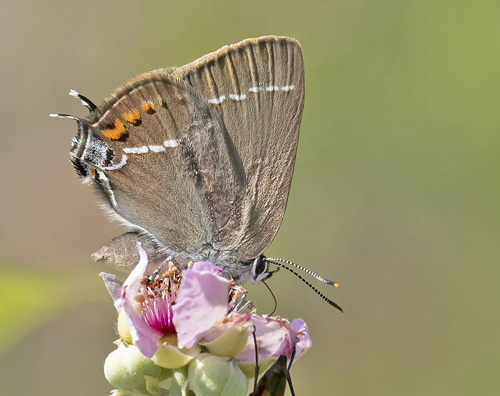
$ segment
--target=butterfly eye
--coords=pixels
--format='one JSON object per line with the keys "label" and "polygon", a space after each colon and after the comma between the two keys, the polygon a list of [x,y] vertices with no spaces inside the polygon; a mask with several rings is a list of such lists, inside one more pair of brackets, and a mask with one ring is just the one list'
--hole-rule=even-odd
{"label": "butterfly eye", "polygon": [[265,256],[261,255],[255,259],[252,265],[252,272],[253,282],[259,282],[265,279],[269,276],[268,269],[268,264]]}

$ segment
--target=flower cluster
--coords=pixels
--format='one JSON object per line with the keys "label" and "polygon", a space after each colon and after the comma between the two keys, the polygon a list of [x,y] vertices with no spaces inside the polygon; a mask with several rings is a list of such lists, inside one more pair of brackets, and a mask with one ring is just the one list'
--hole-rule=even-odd
{"label": "flower cluster", "polygon": [[221,269],[208,262],[197,262],[182,272],[172,265],[160,276],[150,279],[144,276],[148,262],[145,250],[138,244],[140,259],[138,264],[123,283],[114,275],[103,273],[101,275],[114,301],[118,314],[118,330],[120,337],[118,348],[109,355],[105,363],[105,374],[108,381],[117,388],[114,395],[164,395],[168,387],[170,395],[187,395],[190,390],[196,395],[247,395],[248,380],[255,375],[256,349],[261,373],[282,355],[290,356],[295,349],[295,361],[310,347],[311,343],[305,322],[299,318],[291,322],[283,318],[257,315],[255,309],[247,313],[243,308],[245,290],[220,275]]}

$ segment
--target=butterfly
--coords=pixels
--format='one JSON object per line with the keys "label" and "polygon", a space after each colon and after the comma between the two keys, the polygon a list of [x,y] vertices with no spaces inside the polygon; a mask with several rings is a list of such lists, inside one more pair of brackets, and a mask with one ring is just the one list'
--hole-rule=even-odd
{"label": "butterfly", "polygon": [[98,106],[74,90],[69,92],[91,111],[86,119],[64,114],[52,115],[61,118],[71,118],[77,121],[78,131],[72,141],[70,155],[74,168],[83,181],[94,187],[109,215],[126,226],[129,231],[113,239],[92,256],[95,261],[106,261],[120,268],[132,268],[138,261],[137,242],[141,242],[153,264],[171,260],[183,269],[191,261],[211,261],[221,268],[223,275],[239,284],[249,280],[256,282],[269,278],[278,269],[270,270],[268,264],[273,262],[281,267],[287,262],[330,284],[334,284],[299,266],[285,260],[266,258],[263,254],[277,233],[284,215],[293,174],[304,102],[304,66],[300,43],[291,37],[265,36],[224,47],[181,67],[155,70],[135,77],[120,87]]}

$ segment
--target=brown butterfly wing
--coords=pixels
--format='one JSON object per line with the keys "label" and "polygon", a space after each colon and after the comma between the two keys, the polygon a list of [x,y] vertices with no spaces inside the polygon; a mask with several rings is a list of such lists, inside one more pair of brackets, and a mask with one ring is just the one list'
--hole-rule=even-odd
{"label": "brown butterfly wing", "polygon": [[253,259],[262,253],[271,243],[281,224],[285,210],[293,172],[304,100],[304,69],[300,44],[292,38],[268,36],[255,39],[249,39],[234,45],[224,47],[189,64],[174,70],[173,74],[187,81],[221,116],[224,125],[241,159],[245,173],[246,187],[240,204],[242,217],[237,237],[224,240],[220,248],[235,251],[235,258],[242,261]]}
{"label": "brown butterfly wing", "polygon": [[119,88],[111,98],[103,102],[91,115],[89,124],[80,124],[81,131],[70,153],[82,167],[89,166],[93,174],[95,183],[107,202],[110,213],[134,230],[157,242],[159,246],[176,257],[184,256],[189,259],[202,259],[213,242],[222,235],[220,230],[242,216],[235,211],[235,202],[240,201],[244,183],[244,172],[219,116],[195,91],[184,82],[173,77],[167,69],[141,75]]}

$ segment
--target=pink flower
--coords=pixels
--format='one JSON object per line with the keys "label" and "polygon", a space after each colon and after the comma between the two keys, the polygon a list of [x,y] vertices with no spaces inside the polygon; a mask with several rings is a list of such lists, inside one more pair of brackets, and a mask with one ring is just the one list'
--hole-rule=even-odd
{"label": "pink flower", "polygon": [[115,275],[101,273],[102,277],[115,302],[115,306],[118,312],[124,310],[133,342],[145,356],[152,357],[158,348],[158,343],[163,336],[176,334],[179,348],[190,348],[198,342],[208,330],[224,319],[228,311],[228,298],[231,281],[219,276],[221,270],[209,262],[198,262],[182,274],[172,270],[167,277],[161,277],[146,283],[144,275],[148,262],[146,252],[138,242],[138,249],[140,256],[139,262],[122,285]]}
{"label": "pink flower", "polygon": [[228,313],[228,298],[231,282],[223,277],[219,276],[221,269],[208,262],[198,262],[193,265],[192,269],[185,272],[179,294],[177,304],[173,307],[174,315],[174,323],[177,330],[178,341],[179,347],[191,348],[195,344],[202,338],[204,334],[219,322],[222,322]]}
{"label": "pink flower", "polygon": [[162,287],[158,290],[152,299],[148,295],[148,288],[144,287],[143,283],[144,275],[148,262],[146,253],[139,242],[137,246],[140,255],[140,259],[138,264],[130,274],[123,284],[114,275],[103,273],[101,275],[115,303],[115,307],[118,312],[124,311],[133,342],[145,356],[152,357],[156,350],[160,339],[166,333],[176,332],[172,322],[172,304],[176,301],[177,287],[165,291]]}
{"label": "pink flower", "polygon": [[146,252],[138,242],[140,258],[139,263],[122,284],[116,276],[104,273],[100,274],[115,302],[115,306],[118,312],[124,312],[133,344],[147,357],[152,357],[158,349],[160,341],[173,336],[177,343],[176,347],[188,349],[198,345],[204,346],[210,353],[220,356],[236,356],[237,361],[245,363],[255,363],[255,347],[252,333],[254,329],[258,344],[259,358],[275,360],[282,354],[291,356],[293,348],[296,347],[296,359],[300,357],[311,345],[306,324],[300,319],[290,322],[279,317],[260,316],[255,313],[241,313],[233,310],[243,293],[234,293],[237,287],[230,281],[221,276],[221,269],[209,262],[198,262],[181,273],[174,267],[170,267],[165,275],[157,277],[153,280],[147,280],[144,275],[148,262]]}
{"label": "pink flower", "polygon": [[[258,355],[259,359],[272,358],[276,359],[281,355],[286,355],[290,359],[294,346],[296,349],[295,360],[301,357],[311,345],[311,341],[309,337],[306,323],[301,319],[296,319],[291,323],[287,320],[279,317],[259,316],[251,313],[249,320],[255,327],[255,331],[258,347]],[[249,337],[247,344],[243,350],[235,357],[241,362],[255,362],[255,347],[253,337]]]}

